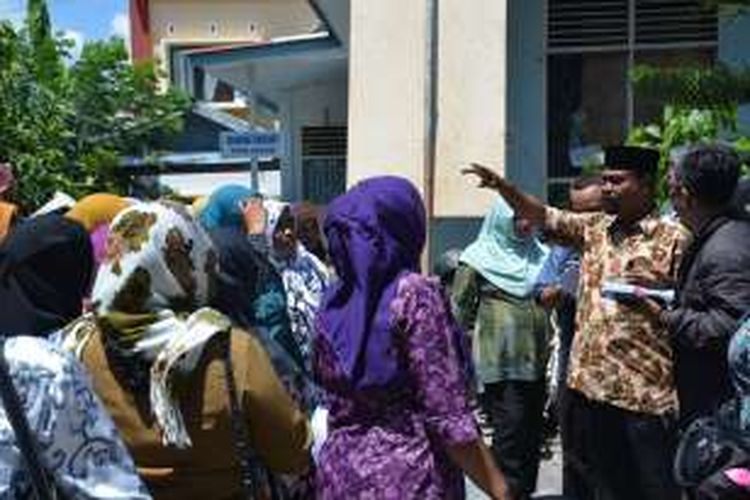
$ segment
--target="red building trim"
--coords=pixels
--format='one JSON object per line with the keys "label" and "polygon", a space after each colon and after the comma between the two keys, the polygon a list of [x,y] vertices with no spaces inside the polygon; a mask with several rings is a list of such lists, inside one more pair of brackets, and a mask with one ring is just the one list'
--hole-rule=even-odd
{"label": "red building trim", "polygon": [[149,59],[153,57],[150,27],[149,4],[149,0],[129,0],[129,12],[131,32],[131,53],[134,61],[139,61]]}

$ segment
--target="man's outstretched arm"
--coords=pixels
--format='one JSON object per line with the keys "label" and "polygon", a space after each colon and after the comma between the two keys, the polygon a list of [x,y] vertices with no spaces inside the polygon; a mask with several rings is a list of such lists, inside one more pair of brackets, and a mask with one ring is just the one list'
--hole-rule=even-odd
{"label": "man's outstretched arm", "polygon": [[518,189],[492,169],[476,163],[471,163],[470,167],[462,169],[461,173],[465,175],[475,175],[480,179],[479,188],[486,188],[495,191],[504,198],[518,216],[528,220],[535,225],[541,227],[545,226],[546,210],[546,206],[541,201],[534,197],[525,193]]}

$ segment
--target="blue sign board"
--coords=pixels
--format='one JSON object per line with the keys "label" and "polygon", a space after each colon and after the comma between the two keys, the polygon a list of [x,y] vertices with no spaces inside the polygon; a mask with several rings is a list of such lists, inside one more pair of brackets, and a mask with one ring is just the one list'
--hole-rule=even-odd
{"label": "blue sign board", "polygon": [[222,132],[219,138],[221,154],[226,157],[243,157],[255,160],[262,159],[268,159],[280,156],[280,134],[275,132]]}

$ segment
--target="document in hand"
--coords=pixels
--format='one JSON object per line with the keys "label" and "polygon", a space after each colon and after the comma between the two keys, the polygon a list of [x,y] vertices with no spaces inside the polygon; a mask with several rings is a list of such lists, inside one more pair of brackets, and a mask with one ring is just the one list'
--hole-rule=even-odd
{"label": "document in hand", "polygon": [[673,303],[675,299],[675,294],[674,290],[668,289],[654,289],[626,283],[616,282],[605,282],[602,287],[602,295],[609,298],[620,301],[630,301],[645,297],[653,299],[665,305],[669,305]]}

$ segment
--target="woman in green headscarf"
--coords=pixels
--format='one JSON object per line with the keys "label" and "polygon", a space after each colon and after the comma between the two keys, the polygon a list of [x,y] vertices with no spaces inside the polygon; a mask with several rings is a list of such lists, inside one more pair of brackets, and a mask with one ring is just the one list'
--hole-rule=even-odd
{"label": "woman in green headscarf", "polygon": [[498,198],[490,213],[486,217],[477,238],[461,255],[452,290],[452,296],[457,318],[466,331],[472,334],[482,408],[493,432],[493,452],[515,498],[528,498],[535,488],[540,457],[542,418],[545,391],[544,378],[548,347],[547,342],[548,325],[546,314],[533,300],[532,287],[549,251],[532,233],[531,225],[526,221],[515,218],[512,210],[502,198]]}

